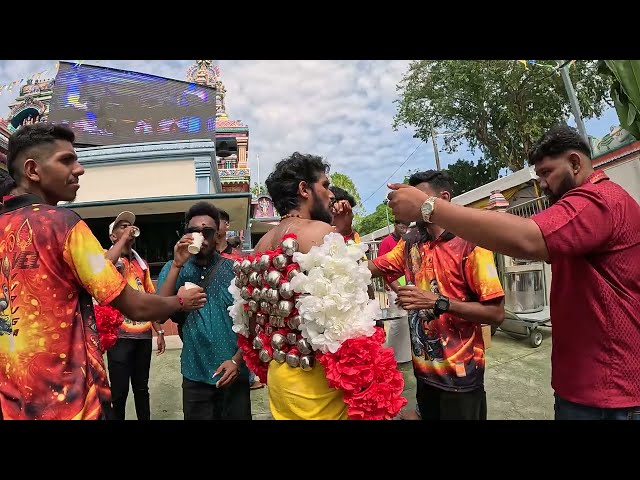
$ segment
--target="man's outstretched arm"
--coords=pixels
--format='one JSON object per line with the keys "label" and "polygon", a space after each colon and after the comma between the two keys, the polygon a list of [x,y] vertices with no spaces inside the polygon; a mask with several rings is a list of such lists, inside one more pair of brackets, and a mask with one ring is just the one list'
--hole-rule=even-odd
{"label": "man's outstretched arm", "polygon": [[[438,198],[435,202],[435,206],[430,220],[434,223],[455,234],[467,240],[492,251],[502,253],[517,258],[536,260],[548,260],[549,254],[545,240],[541,231],[534,220],[514,215],[460,206]],[[428,198],[428,195],[414,187],[402,184],[388,185],[393,190],[389,195],[389,205],[392,209],[396,218],[407,221],[422,221],[421,207]]]}

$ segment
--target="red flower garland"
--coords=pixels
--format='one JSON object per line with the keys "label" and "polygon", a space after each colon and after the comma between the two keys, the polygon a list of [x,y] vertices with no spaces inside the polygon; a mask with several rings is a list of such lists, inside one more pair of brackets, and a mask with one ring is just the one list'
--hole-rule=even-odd
{"label": "red flower garland", "polygon": [[103,353],[110,348],[116,343],[118,336],[118,328],[123,324],[124,317],[119,311],[109,305],[102,306],[98,305],[94,305],[94,309],[96,322],[96,326],[99,336],[101,350]]}
{"label": "red flower garland", "polygon": [[[335,353],[316,353],[317,360],[323,365],[329,387],[343,390],[349,418],[361,420],[378,420],[394,418],[407,403],[406,398],[402,397],[404,386],[404,376],[397,368],[392,347],[383,347],[385,336],[383,328],[377,328],[371,337],[359,337],[346,340]],[[244,360],[248,368],[256,374],[262,383],[267,384],[268,363],[260,361],[258,350],[254,349],[252,344],[253,334],[248,337],[238,334],[238,346],[242,349]],[[273,354],[269,336],[263,332],[258,335],[269,355]],[[284,269],[281,283],[285,282],[290,271],[299,268],[298,263],[291,263]],[[256,254],[256,259],[266,254],[271,260],[283,251],[280,247],[275,250]],[[298,237],[294,234],[287,234],[282,239]],[[296,347],[292,347],[289,352],[298,353]],[[289,316],[299,314],[295,308]],[[276,331],[284,335],[289,329]],[[249,310],[246,303],[245,311]],[[265,280],[263,285],[268,287]]]}
{"label": "red flower garland", "polygon": [[243,358],[248,369],[254,373],[260,380],[263,384],[267,385],[267,378],[268,364],[263,363],[259,358],[258,351],[253,348],[249,338],[242,335],[238,335],[238,346],[243,350]]}
{"label": "red flower garland", "polygon": [[385,336],[383,328],[376,328],[376,332],[370,337],[362,337],[346,340],[335,353],[318,354],[318,359],[324,367],[329,386],[343,390],[349,418],[363,420],[393,419],[408,402],[402,395],[404,380],[402,373],[397,370],[393,349],[388,347],[383,347]]}

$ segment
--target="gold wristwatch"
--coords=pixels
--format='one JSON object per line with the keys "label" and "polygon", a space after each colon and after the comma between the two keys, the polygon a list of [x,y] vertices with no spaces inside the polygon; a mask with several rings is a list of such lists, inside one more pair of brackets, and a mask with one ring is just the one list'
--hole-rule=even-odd
{"label": "gold wristwatch", "polygon": [[435,202],[437,197],[429,197],[423,204],[421,207],[421,213],[423,221],[427,223],[431,223],[430,218],[433,213],[435,206]]}

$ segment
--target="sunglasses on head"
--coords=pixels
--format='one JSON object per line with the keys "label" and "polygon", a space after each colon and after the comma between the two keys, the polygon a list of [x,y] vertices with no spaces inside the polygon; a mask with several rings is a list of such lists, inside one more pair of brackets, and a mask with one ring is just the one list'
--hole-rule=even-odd
{"label": "sunglasses on head", "polygon": [[188,227],[186,228],[185,229],[185,234],[198,233],[202,233],[205,238],[209,238],[215,235],[217,231],[216,230],[215,228],[209,227],[203,227],[205,228],[197,227]]}

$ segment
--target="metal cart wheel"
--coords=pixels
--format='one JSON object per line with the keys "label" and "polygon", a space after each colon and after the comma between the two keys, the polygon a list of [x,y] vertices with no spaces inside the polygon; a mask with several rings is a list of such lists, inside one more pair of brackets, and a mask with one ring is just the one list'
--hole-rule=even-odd
{"label": "metal cart wheel", "polygon": [[536,329],[533,329],[530,334],[529,340],[530,344],[533,348],[537,348],[538,347],[542,344],[543,338],[542,332]]}

